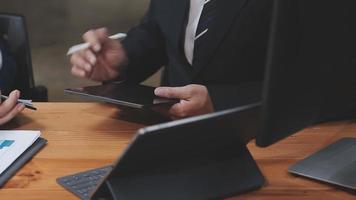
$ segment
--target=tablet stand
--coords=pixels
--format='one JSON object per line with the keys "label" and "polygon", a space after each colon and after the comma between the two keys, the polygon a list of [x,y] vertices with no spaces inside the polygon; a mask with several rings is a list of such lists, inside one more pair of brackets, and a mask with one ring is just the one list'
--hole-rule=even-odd
{"label": "tablet stand", "polygon": [[[149,164],[145,171],[134,173],[123,173],[124,175],[120,175],[118,170],[118,174],[109,176],[109,178],[105,181],[91,198],[97,200],[114,200],[121,199],[125,200],[138,199],[182,199],[186,200],[193,199],[219,199],[256,189],[264,185],[265,180],[259,169],[245,145],[238,145],[240,150],[233,152],[228,152],[231,150],[236,150],[236,148],[231,148],[221,149],[226,152],[216,152],[216,154],[208,157],[187,160],[183,163],[174,162],[163,166],[157,166],[155,170],[153,165]],[[224,157],[218,157],[222,153]]]}

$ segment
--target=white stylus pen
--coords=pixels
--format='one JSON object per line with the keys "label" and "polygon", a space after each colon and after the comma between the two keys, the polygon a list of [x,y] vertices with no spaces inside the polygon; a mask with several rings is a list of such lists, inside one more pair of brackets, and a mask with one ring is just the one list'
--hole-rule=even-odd
{"label": "white stylus pen", "polygon": [[[81,44],[75,45],[70,48],[67,53],[67,55],[70,55],[78,51],[89,48],[90,46],[90,44],[88,43],[83,43]],[[128,35],[124,33],[118,33],[116,34],[108,37],[111,39],[123,39]]]}

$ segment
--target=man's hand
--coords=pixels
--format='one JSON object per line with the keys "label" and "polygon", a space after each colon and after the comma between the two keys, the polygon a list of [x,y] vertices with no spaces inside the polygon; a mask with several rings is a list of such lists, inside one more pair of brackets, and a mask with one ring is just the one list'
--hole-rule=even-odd
{"label": "man's hand", "polygon": [[171,118],[176,119],[183,118],[210,113],[214,111],[213,105],[206,87],[202,85],[197,85],[191,84],[193,85],[189,85],[182,87],[162,87],[156,88],[155,93],[158,96],[168,98],[173,98],[180,99],[180,102],[172,106],[166,111]]}
{"label": "man's hand", "polygon": [[100,28],[102,29],[91,30],[85,33],[83,36],[84,41],[90,44],[91,48],[83,50],[72,55],[70,60],[71,64],[71,73],[76,76],[102,82],[111,80],[117,78],[122,70],[127,64],[128,60],[126,53],[121,44],[118,40],[113,40],[108,37],[107,28]]}
{"label": "man's hand", "polygon": [[4,124],[11,120],[13,118],[26,107],[22,104],[18,104],[17,101],[17,100],[20,96],[20,92],[16,90],[10,93],[9,98],[0,104],[0,125]]}

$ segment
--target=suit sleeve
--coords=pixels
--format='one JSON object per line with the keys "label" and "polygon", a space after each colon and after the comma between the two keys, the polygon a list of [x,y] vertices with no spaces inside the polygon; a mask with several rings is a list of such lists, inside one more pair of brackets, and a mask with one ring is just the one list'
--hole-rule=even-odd
{"label": "suit sleeve", "polygon": [[211,100],[212,100],[215,111],[219,111],[222,110],[236,107],[252,103],[260,102],[262,97],[262,82],[249,82],[238,85],[207,85],[207,89],[208,89]]}
{"label": "suit sleeve", "polygon": [[138,83],[143,81],[158,70],[167,63],[167,58],[164,37],[157,24],[154,15],[154,7],[155,1],[151,1],[149,8],[147,12],[139,24],[128,32],[128,35],[122,43],[127,54],[129,61],[127,68],[125,70],[125,77],[126,81]]}
{"label": "suit sleeve", "polygon": [[16,64],[15,62],[7,50],[8,47],[3,43],[0,40],[0,53],[2,57],[2,66],[0,70],[0,90],[5,94],[9,93],[13,86],[15,82],[15,78],[17,70]]}

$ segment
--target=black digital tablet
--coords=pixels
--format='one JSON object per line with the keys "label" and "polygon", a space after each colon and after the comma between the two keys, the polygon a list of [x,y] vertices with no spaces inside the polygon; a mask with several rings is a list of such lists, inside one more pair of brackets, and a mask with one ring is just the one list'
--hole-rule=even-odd
{"label": "black digital tablet", "polygon": [[244,192],[256,189],[264,185],[265,180],[255,161],[254,161],[245,144],[251,137],[256,135],[257,129],[256,123],[260,112],[260,103],[252,104],[218,112],[146,127],[138,130],[128,146],[113,165],[103,167],[58,178],[56,182],[83,200],[111,200],[122,199],[126,200],[149,199],[191,200],[202,199],[223,199]]}
{"label": "black digital tablet", "polygon": [[162,105],[167,105],[176,103],[180,100],[175,99],[171,99],[163,98],[159,97],[154,94],[154,87],[151,87],[137,84],[123,83],[111,83],[101,85],[84,87],[78,88],[64,89],[65,93],[69,94],[80,95],[95,100],[129,107],[134,108],[148,108],[153,106]]}

